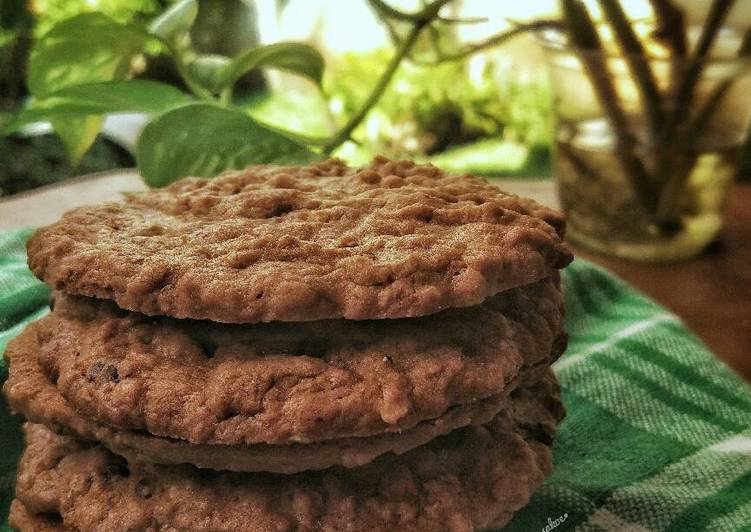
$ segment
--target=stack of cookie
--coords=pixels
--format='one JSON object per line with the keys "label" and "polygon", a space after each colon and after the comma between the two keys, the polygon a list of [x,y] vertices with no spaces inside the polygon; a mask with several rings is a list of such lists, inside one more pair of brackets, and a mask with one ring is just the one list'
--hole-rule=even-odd
{"label": "stack of cookie", "polygon": [[26,444],[10,521],[21,530],[467,530],[504,525],[551,472],[551,440],[563,413],[550,365],[565,348],[558,269],[570,262],[560,215],[529,200],[506,194],[478,178],[446,175],[434,167],[377,158],[368,168],[351,169],[336,160],[305,167],[256,166],[210,180],[191,178],[114,203],[76,209],[34,235],[28,247],[31,270],[55,290],[51,313],[30,326],[6,348],[11,372],[4,391],[13,409],[27,417]]}

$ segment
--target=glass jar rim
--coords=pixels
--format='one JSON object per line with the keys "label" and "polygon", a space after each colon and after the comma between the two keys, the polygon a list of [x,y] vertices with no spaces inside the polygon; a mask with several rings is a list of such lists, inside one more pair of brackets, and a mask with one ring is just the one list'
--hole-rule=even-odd
{"label": "glass jar rim", "polygon": [[[547,52],[563,54],[571,53],[600,56],[606,59],[623,59],[627,57],[641,54],[625,53],[619,53],[606,50],[594,50],[570,45],[566,38],[557,39],[553,36],[565,34],[560,28],[545,28],[533,32],[533,39]],[[703,61],[715,64],[751,63],[751,54],[746,56],[740,56],[736,54],[720,55],[714,54],[706,57]],[[647,61],[655,63],[673,63],[677,57],[667,56],[659,56],[651,54],[643,54]],[[724,26],[721,31],[729,30],[739,34],[737,30],[728,26]],[[691,54],[679,58],[683,61],[693,60]]]}

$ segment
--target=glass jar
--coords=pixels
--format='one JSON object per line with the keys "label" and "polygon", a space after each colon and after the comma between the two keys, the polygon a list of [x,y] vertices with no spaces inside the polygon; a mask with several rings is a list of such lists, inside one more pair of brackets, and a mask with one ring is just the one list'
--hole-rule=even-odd
{"label": "glass jar", "polygon": [[[585,51],[568,46],[558,33],[552,32],[537,36],[544,49],[552,86],[555,121],[554,148],[554,172],[562,207],[567,217],[569,240],[591,251],[634,260],[662,262],[684,259],[697,255],[716,238],[721,228],[726,195],[735,174],[740,152],[751,121],[751,61],[746,57],[711,57],[699,65],[692,63],[690,54],[685,58],[638,56],[650,68],[657,88],[659,113],[654,113],[630,67],[630,58],[607,51]],[[730,30],[722,30],[714,50],[736,50],[742,37]],[[688,97],[682,85],[694,74],[696,80]]]}

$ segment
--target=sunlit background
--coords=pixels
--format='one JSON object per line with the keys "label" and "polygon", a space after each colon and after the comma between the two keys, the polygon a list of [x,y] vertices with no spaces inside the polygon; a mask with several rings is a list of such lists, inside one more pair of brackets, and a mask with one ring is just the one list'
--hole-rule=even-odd
{"label": "sunlit background", "polygon": [[[355,164],[364,162],[374,154],[430,160],[451,170],[503,176],[545,177],[550,175],[551,98],[541,53],[530,35],[522,35],[502,44],[458,60],[428,66],[405,60],[382,99],[353,134],[358,143],[348,142],[334,153]],[[201,0],[198,19],[190,37],[200,51],[230,55],[248,47],[285,40],[301,40],[315,45],[323,52],[327,63],[324,83],[325,97],[300,78],[273,72],[245,76],[236,97],[251,115],[270,123],[308,134],[327,135],[351,114],[372,88],[394,49],[388,31],[364,0]],[[42,125],[25,130],[26,135],[0,138],[0,194],[5,195],[75,175],[113,168],[133,166],[132,146],[142,121],[138,116],[109,117],[103,135],[78,166],[69,165],[59,141]],[[83,11],[101,11],[119,21],[147,20],[171,3],[155,0],[2,0],[2,26],[0,33],[0,124],[19,108],[27,96],[24,81],[25,60],[33,37],[43,34],[58,21]],[[457,0],[450,5],[451,16],[465,21],[438,38],[444,53],[487,38],[515,23],[556,16],[556,0],[509,2],[486,0]],[[137,66],[137,76],[181,84],[172,64],[154,57],[145,57]],[[697,0],[681,0],[690,19],[701,20],[708,3]],[[732,24],[747,25],[751,19],[751,11],[740,1],[729,18]],[[635,18],[650,13],[647,0],[623,2]],[[421,2],[402,0],[389,3],[403,10],[417,9]],[[425,36],[423,47],[433,46]]]}

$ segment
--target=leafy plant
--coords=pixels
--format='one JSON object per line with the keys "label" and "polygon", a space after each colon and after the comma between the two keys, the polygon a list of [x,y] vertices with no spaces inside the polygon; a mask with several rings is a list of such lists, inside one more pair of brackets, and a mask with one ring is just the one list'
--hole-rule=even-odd
{"label": "leafy plant", "polygon": [[[505,63],[487,60],[483,69],[476,69],[472,77],[468,75],[466,61],[445,61],[430,67],[408,62],[402,66],[376,107],[354,132],[367,152],[387,152],[410,158],[417,158],[489,138],[530,146],[550,144],[550,96],[543,71],[522,81]],[[351,114],[377,79],[377,67],[388,55],[388,50],[381,49],[365,54],[342,54],[329,68],[326,75],[326,88],[335,119]]]}
{"label": "leafy plant", "polygon": [[[32,98],[4,129],[9,133],[35,121],[49,120],[75,163],[91,147],[106,113],[133,111],[146,113],[151,117],[136,146],[136,159],[142,174],[149,185],[162,186],[186,174],[209,176],[253,163],[309,161],[327,156],[363,132],[365,119],[388,121],[398,129],[397,116],[409,116],[420,148],[432,152],[460,143],[453,140],[492,135],[512,136],[530,144],[547,143],[545,93],[487,80],[476,86],[467,83],[459,62],[473,53],[498,45],[519,34],[551,27],[565,31],[580,54],[602,105],[617,135],[619,157],[640,197],[656,217],[668,220],[675,209],[671,202],[686,176],[675,173],[664,189],[656,189],[662,170],[673,164],[668,158],[647,165],[636,152],[635,132],[619,103],[619,93],[607,68],[594,52],[603,50],[598,26],[581,0],[562,0],[562,20],[540,20],[512,27],[481,42],[459,45],[453,37],[452,26],[475,21],[441,16],[441,8],[451,0],[433,0],[414,13],[400,11],[381,0],[367,0],[390,32],[395,49],[380,73],[362,57],[334,73],[337,83],[323,84],[326,67],[319,51],[304,43],[286,42],[252,48],[231,56],[198,53],[191,44],[190,35],[198,10],[197,0],[180,0],[151,21],[141,21],[142,17],[112,17],[92,11],[61,20],[35,42],[29,63],[27,81]],[[682,13],[668,0],[652,0],[657,26],[655,36],[677,58],[669,90],[658,89],[642,43],[626,18],[617,0],[599,0],[604,14],[639,90],[652,143],[668,142],[674,134],[688,135],[686,107],[690,107],[706,54],[732,1],[714,0],[706,30],[695,50],[689,50]],[[278,128],[233,98],[235,85],[242,76],[255,69],[280,69],[305,79],[326,98],[341,101],[330,128],[314,136]],[[172,62],[187,92],[159,82],[134,79],[135,66],[147,54],[162,54]],[[410,94],[387,89],[398,76],[413,88]],[[373,114],[373,107],[385,97],[387,105]],[[389,138],[365,139],[375,147]],[[428,75],[443,80],[429,88]],[[714,97],[716,106],[727,87]],[[742,50],[748,51],[748,38]]]}
{"label": "leafy plant", "polygon": [[[189,32],[198,12],[197,0],[181,0],[147,24],[116,21],[102,13],[83,13],[58,22],[34,44],[29,63],[27,81],[32,98],[5,128],[7,132],[16,131],[24,125],[41,120],[48,120],[65,144],[72,160],[78,161],[95,140],[105,113],[133,111],[148,113],[152,119],[140,136],[136,149],[137,163],[146,182],[154,186],[162,186],[186,174],[210,176],[226,169],[241,167],[251,163],[306,161],[325,156],[346,140],[382,94],[400,63],[424,28],[437,18],[439,10],[449,0],[435,0],[416,13],[399,13],[398,17],[410,26],[409,35],[365,99],[340,128],[327,137],[315,138],[280,130],[251,117],[244,109],[232,104],[234,85],[245,73],[258,68],[280,69],[307,79],[320,91],[325,61],[316,49],[306,44],[289,42],[256,47],[232,57],[196,53],[190,45]],[[135,61],[151,49],[171,58],[189,93],[159,82],[131,79]]]}
{"label": "leafy plant", "polygon": [[[191,44],[190,35],[198,10],[197,0],[180,0],[153,20],[142,23],[133,18],[117,20],[98,12],[82,13],[60,21],[36,41],[30,57],[27,82],[32,98],[5,128],[9,133],[35,121],[48,120],[66,146],[72,160],[77,163],[97,136],[105,114],[130,111],[146,113],[151,117],[136,145],[137,164],[148,185],[163,186],[186,174],[209,176],[253,163],[309,161],[327,156],[348,141],[384,94],[405,59],[415,63],[450,63],[530,29],[522,25],[486,41],[462,47],[443,57],[443,47],[453,25],[474,22],[443,17],[440,9],[451,0],[432,0],[415,12],[402,12],[379,0],[369,0],[370,5],[390,31],[396,48],[378,76],[368,72],[368,83],[335,119],[338,124],[317,137],[282,129],[258,118],[258,114],[236,103],[233,97],[235,83],[248,72],[257,69],[280,69],[309,80],[314,89],[323,93],[324,59],[316,49],[304,43],[286,42],[252,48],[232,56],[198,53]],[[134,66],[146,54],[162,54],[172,61],[188,93],[161,82],[133,79]],[[488,113],[498,102],[489,91],[486,95],[474,94],[485,101],[471,109],[469,127],[493,134],[502,128]],[[451,101],[458,92],[437,97],[438,114],[423,104],[414,117],[425,127],[442,123],[441,109],[449,112],[462,101]],[[455,65],[440,66],[449,76],[458,71]],[[440,46],[435,37],[442,35]]]}
{"label": "leafy plant", "polygon": [[[187,34],[197,14],[196,0],[182,0],[146,25],[120,23],[100,13],[84,13],[59,22],[35,43],[29,63],[27,85],[33,97],[17,116],[6,126],[6,131],[14,131],[26,124],[44,119],[50,122],[67,147],[72,161],[78,161],[97,136],[105,113],[132,111],[148,113],[153,119],[137,143],[137,159],[145,180],[154,186],[163,185],[184,174],[174,173],[184,169],[198,175],[212,175],[221,170],[269,159],[269,149],[286,157],[308,159],[312,153],[302,144],[256,123],[245,113],[228,104],[233,85],[244,72],[260,66],[283,69],[320,82],[324,61],[314,48],[296,43],[285,43],[252,49],[234,58],[198,55],[191,50]],[[134,61],[154,44],[171,57],[191,94],[185,93],[169,85],[153,81],[129,79]]]}

